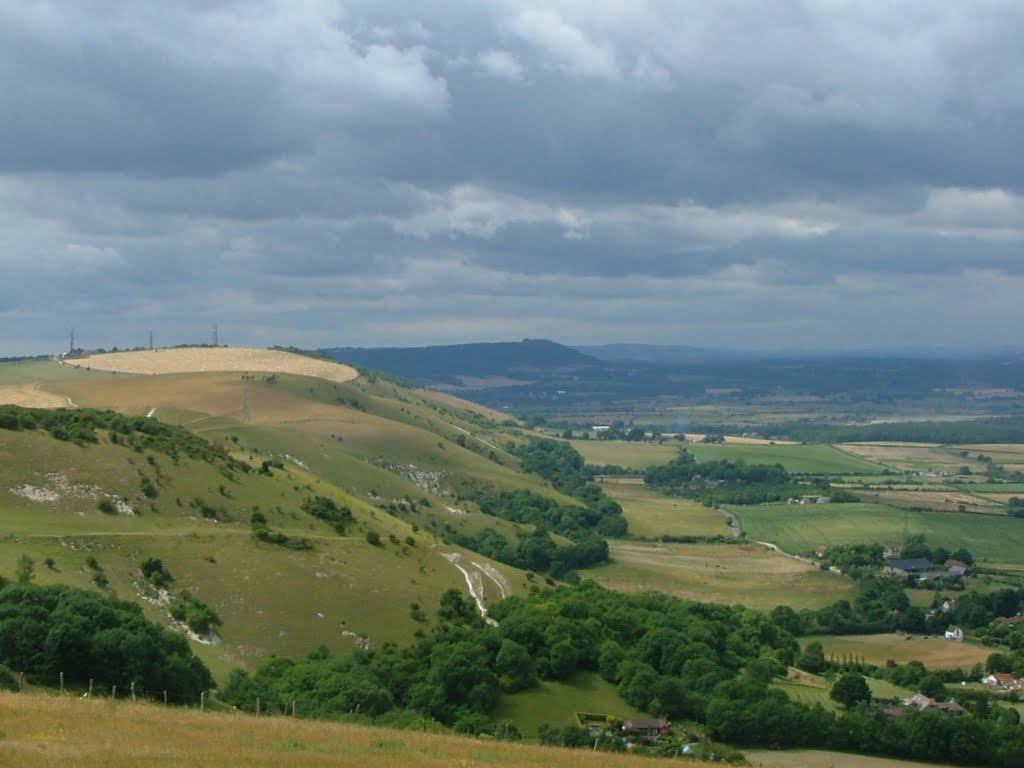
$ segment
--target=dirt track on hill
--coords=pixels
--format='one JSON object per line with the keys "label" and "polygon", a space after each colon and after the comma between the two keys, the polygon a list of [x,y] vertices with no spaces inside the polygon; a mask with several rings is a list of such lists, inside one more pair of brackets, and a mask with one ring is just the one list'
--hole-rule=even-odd
{"label": "dirt track on hill", "polygon": [[14,405],[33,408],[57,408],[74,406],[69,399],[63,396],[41,390],[39,385],[22,384],[24,385],[0,385],[0,405]]}
{"label": "dirt track on hill", "polygon": [[82,368],[145,375],[202,372],[222,372],[227,371],[281,373],[311,376],[337,382],[349,381],[358,377],[358,372],[350,366],[278,350],[224,347],[187,347],[179,348],[107,353],[67,360],[64,364]]}

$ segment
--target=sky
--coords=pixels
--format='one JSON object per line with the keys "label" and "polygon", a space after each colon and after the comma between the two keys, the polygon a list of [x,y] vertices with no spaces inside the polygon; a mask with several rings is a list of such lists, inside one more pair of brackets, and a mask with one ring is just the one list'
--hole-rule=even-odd
{"label": "sky", "polygon": [[1019,346],[1024,274],[1024,4],[1014,0],[888,2],[693,0],[260,0],[218,1],[0,0],[0,356],[54,353],[68,348],[70,328],[82,348],[142,346],[209,342],[216,323],[219,343],[260,346],[404,346],[544,337],[572,345],[629,342],[754,349],[964,348],[976,344]]}

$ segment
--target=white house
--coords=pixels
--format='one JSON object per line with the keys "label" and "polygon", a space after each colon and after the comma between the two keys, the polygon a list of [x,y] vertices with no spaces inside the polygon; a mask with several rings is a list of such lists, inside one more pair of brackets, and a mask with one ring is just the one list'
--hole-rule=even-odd
{"label": "white house", "polygon": [[963,630],[958,626],[949,626],[945,632],[944,635],[946,639],[957,641],[962,641],[964,637]]}

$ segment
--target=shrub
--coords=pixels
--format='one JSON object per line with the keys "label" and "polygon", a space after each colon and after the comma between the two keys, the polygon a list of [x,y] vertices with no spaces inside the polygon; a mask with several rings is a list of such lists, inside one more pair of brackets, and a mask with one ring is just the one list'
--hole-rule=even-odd
{"label": "shrub", "polygon": [[381,546],[381,539],[379,535],[376,531],[369,531],[365,537],[366,541],[373,546]]}

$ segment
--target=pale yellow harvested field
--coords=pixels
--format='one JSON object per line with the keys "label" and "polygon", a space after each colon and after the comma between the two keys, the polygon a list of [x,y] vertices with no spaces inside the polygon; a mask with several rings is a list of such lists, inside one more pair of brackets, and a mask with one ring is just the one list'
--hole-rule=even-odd
{"label": "pale yellow harvested field", "polygon": [[[723,437],[726,444],[743,445],[792,445],[797,444],[797,441],[777,439],[779,440],[771,440],[764,438],[734,435],[727,435]],[[707,435],[699,433],[686,433],[686,439],[690,442],[701,442]]]}
{"label": "pale yellow harvested field", "polygon": [[14,405],[33,408],[53,408],[68,407],[70,403],[66,397],[41,390],[38,385],[0,385],[0,405]]}
{"label": "pale yellow harvested field", "polygon": [[283,373],[316,377],[337,382],[344,382],[357,378],[358,372],[350,366],[277,350],[223,347],[187,347],[179,348],[107,353],[69,361],[64,364],[97,370],[143,375],[206,372],[238,372]]}

